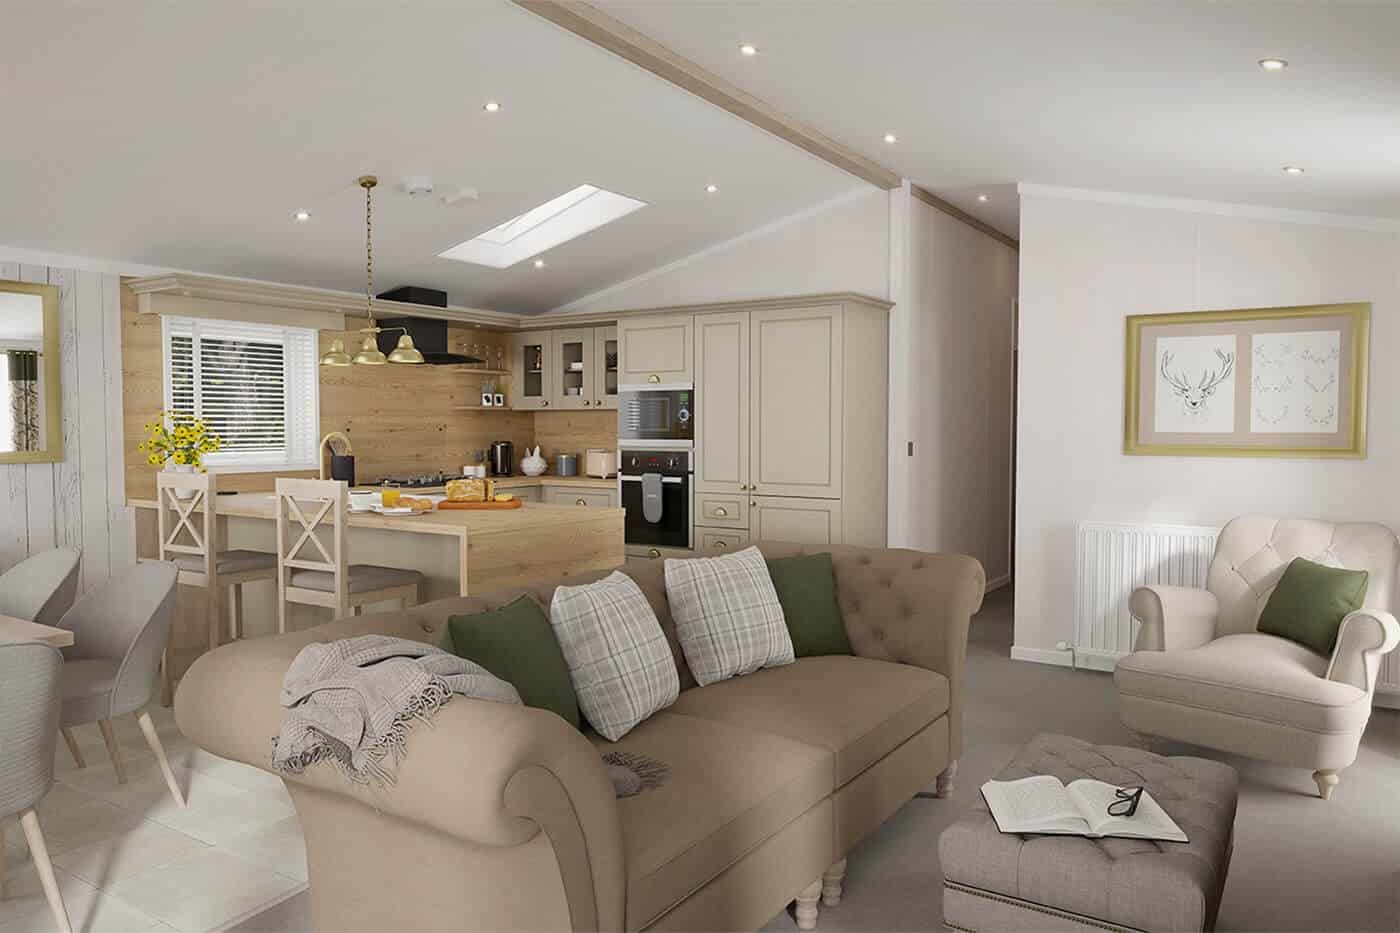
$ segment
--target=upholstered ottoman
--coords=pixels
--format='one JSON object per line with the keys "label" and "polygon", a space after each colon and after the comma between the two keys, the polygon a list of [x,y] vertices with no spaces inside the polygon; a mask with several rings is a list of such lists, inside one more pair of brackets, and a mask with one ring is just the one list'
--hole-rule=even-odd
{"label": "upholstered ottoman", "polygon": [[1033,739],[994,779],[1011,780],[1049,773],[1067,783],[1085,776],[1119,785],[1143,785],[1190,837],[1186,844],[1114,838],[1094,839],[1066,836],[1001,834],[984,801],[942,833],[938,846],[944,879],[943,920],[949,929],[971,931],[1123,930],[1138,931],[1213,930],[1231,854],[1238,779],[1232,767],[1196,757],[1166,757],[1131,747],[1099,746],[1070,737],[1042,734]]}

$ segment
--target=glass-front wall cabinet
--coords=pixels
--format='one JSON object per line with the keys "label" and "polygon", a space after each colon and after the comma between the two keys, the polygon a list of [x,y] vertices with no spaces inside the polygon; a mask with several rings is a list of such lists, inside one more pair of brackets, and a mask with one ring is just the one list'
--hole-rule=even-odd
{"label": "glass-front wall cabinet", "polygon": [[594,407],[616,410],[618,406],[618,337],[617,326],[612,326],[594,328],[596,381],[594,395]]}
{"label": "glass-front wall cabinet", "polygon": [[555,394],[552,331],[517,333],[513,338],[511,407],[518,409],[538,409],[550,407]]}
{"label": "glass-front wall cabinet", "polygon": [[555,407],[569,409],[593,408],[593,391],[595,376],[594,342],[592,329],[559,330],[553,332],[554,361],[558,390],[555,400]]}

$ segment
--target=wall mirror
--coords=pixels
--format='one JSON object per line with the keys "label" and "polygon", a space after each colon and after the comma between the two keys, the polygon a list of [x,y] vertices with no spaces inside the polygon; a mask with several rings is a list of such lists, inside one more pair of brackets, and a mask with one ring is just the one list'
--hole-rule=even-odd
{"label": "wall mirror", "polygon": [[58,286],[0,280],[0,463],[58,462],[62,460],[61,401],[59,362]]}

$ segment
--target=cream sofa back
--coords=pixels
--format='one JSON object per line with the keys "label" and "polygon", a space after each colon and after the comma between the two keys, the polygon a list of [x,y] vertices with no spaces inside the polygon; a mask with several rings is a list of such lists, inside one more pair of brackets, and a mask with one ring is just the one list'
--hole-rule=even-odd
{"label": "cream sofa back", "polygon": [[1255,631],[1260,614],[1289,563],[1297,557],[1370,573],[1364,607],[1391,611],[1397,558],[1397,540],[1393,531],[1377,523],[1335,523],[1311,519],[1287,518],[1254,514],[1233,518],[1221,531],[1207,577],[1207,588],[1219,599],[1220,609],[1215,631],[1216,637]]}

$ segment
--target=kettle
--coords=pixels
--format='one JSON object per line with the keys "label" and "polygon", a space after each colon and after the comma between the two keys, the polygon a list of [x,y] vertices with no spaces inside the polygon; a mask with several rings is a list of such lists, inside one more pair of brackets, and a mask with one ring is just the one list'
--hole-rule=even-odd
{"label": "kettle", "polygon": [[491,444],[489,450],[489,461],[491,476],[512,476],[513,464],[513,444],[509,441],[498,441]]}

